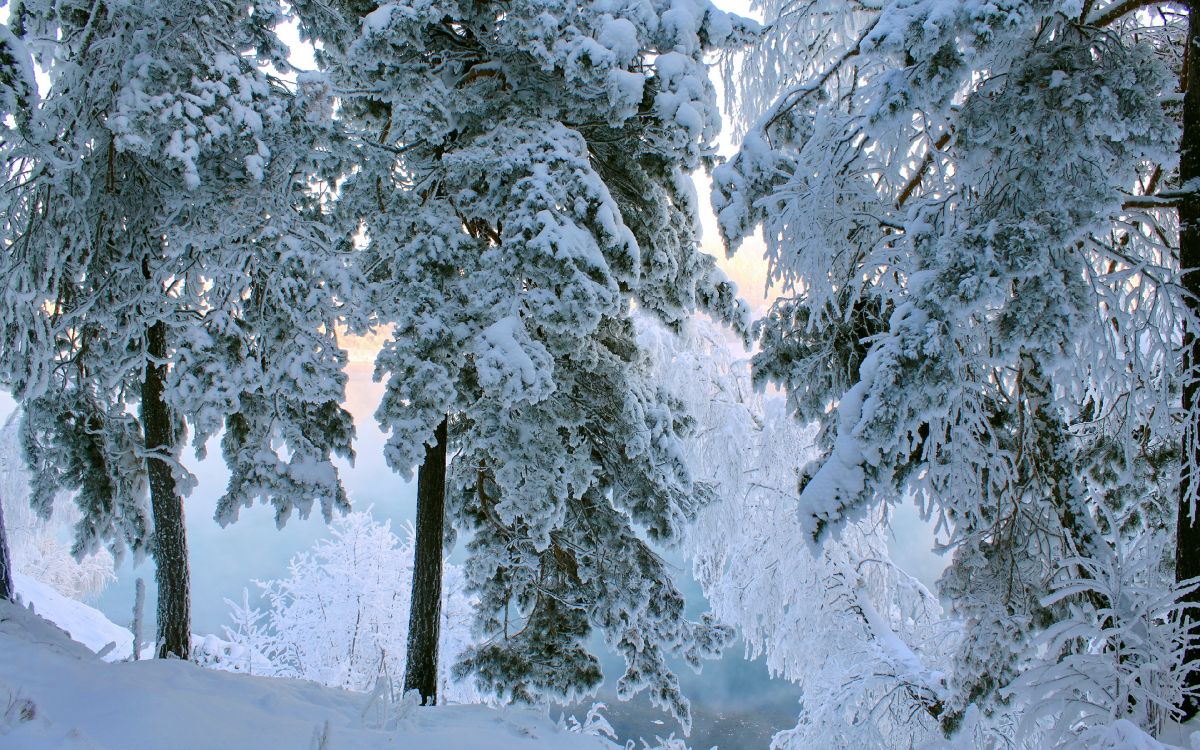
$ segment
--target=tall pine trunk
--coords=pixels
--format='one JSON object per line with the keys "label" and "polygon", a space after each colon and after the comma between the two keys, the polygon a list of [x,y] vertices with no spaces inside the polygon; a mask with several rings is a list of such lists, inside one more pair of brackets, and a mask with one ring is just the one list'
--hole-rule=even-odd
{"label": "tall pine trunk", "polygon": [[[1200,253],[1200,197],[1187,189],[1191,182],[1200,178],[1200,53],[1195,46],[1200,33],[1200,13],[1196,12],[1198,3],[1192,1],[1189,5],[1188,33],[1186,38],[1183,83],[1185,88],[1180,149],[1180,181],[1185,193],[1179,205],[1180,239],[1179,260],[1187,304],[1194,320],[1200,320]],[[1200,386],[1194,369],[1200,364],[1200,332],[1189,328],[1184,331],[1182,403],[1186,420],[1183,450],[1184,469],[1181,480],[1177,522],[1176,577],[1180,581],[1200,576],[1200,514],[1195,502],[1200,476],[1194,476],[1187,468],[1200,466]],[[1185,596],[1188,617],[1194,622],[1200,621],[1200,590]],[[1200,671],[1192,671],[1188,679],[1189,687],[1200,688]],[[1189,661],[1200,661],[1200,649],[1193,645],[1186,654]],[[1189,716],[1195,715],[1200,707],[1193,702],[1184,707]]]}
{"label": "tall pine trunk", "polygon": [[418,472],[416,530],[412,590],[404,683],[404,691],[418,690],[424,705],[435,705],[437,701],[438,656],[443,566],[442,560],[445,512],[445,488],[447,449],[447,420],[443,419],[435,431],[435,445],[426,447],[425,458]]}
{"label": "tall pine trunk", "polygon": [[189,655],[190,625],[189,573],[182,501],[170,463],[157,456],[173,456],[175,447],[171,414],[164,398],[166,374],[166,325],[159,320],[147,329],[147,359],[142,390],[141,410],[154,530],[152,550],[156,566],[156,579],[158,591],[157,620],[158,657],[187,659]]}
{"label": "tall pine trunk", "polygon": [[6,600],[11,601],[15,600],[15,589],[12,576],[12,560],[8,543],[2,508],[0,508],[0,600]]}

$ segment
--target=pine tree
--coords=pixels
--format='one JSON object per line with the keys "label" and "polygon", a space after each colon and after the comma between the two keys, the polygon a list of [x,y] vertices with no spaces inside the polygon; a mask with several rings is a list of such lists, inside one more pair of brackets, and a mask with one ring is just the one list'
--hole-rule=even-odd
{"label": "pine tree", "polygon": [[385,454],[392,468],[407,475],[424,461],[438,425],[448,420],[448,517],[472,535],[467,573],[480,599],[479,627],[489,638],[462,662],[485,689],[516,700],[572,696],[594,689],[601,677],[584,643],[594,627],[627,659],[621,694],[650,686],[653,700],[686,718],[687,707],[664,657],[672,649],[694,664],[721,645],[729,632],[711,622],[689,623],[666,567],[645,539],[671,541],[706,498],[681,461],[677,438],[688,422],[676,403],[650,381],[630,317],[633,304],[674,325],[698,308],[732,322],[742,315],[730,286],[696,247],[695,198],[685,172],[706,162],[718,119],[703,54],[741,40],[750,26],[703,3],[632,3],[627,6],[454,2],[431,6],[394,2],[375,8],[300,2],[296,6],[304,32],[323,43],[325,63],[362,158],[342,185],[338,211],[364,230],[363,266],[380,320],[395,326],[375,369],[388,386],[377,416],[390,435]]}
{"label": "pine tree", "polygon": [[46,515],[58,490],[72,491],[81,510],[74,552],[81,556],[103,544],[154,555],[158,588],[159,655],[187,656],[189,644],[188,562],[182,502],[193,481],[178,459],[189,423],[199,452],[211,434],[224,427],[223,448],[233,476],[217,515],[230,521],[239,506],[260,497],[274,501],[281,524],[296,506],[304,513],[316,498],[326,513],[346,503],[329,452],[349,453],[352,421],[339,406],[344,379],[334,326],[349,278],[338,252],[341,240],[321,223],[319,200],[308,184],[329,129],[328,103],[291,93],[264,72],[266,62],[286,71],[287,51],[272,32],[282,16],[274,3],[160,1],[144,3],[26,1],[11,9],[9,50],[29,49],[50,80],[43,97],[9,97],[24,103],[3,143],[7,182],[1,213],[5,235],[0,313],[2,378],[24,409],[23,435],[34,484],[32,503]]}
{"label": "pine tree", "polygon": [[[28,52],[12,34],[7,24],[0,24],[0,114],[13,118],[13,123],[27,124],[31,106],[30,100],[37,90]],[[5,526],[3,509],[0,509],[0,599],[12,601],[16,595],[12,577],[13,564]]]}
{"label": "pine tree", "polygon": [[[1182,352],[1182,406],[1186,421],[1182,445],[1183,461],[1176,518],[1175,563],[1177,581],[1181,583],[1200,577],[1200,480],[1200,373],[1200,283],[1200,197],[1193,188],[1200,175],[1200,86],[1188,84],[1200,80],[1200,61],[1195,54],[1184,52],[1182,78],[1184,90],[1178,180],[1183,189],[1178,204],[1180,279],[1185,292],[1181,297],[1189,314],[1183,332]],[[1200,712],[1200,636],[1190,642],[1187,659],[1194,667],[1189,674],[1188,685],[1192,693],[1183,706],[1189,719]],[[1186,31],[1181,48],[1186,51],[1195,50],[1200,31],[1195,4],[1187,3]],[[1184,599],[1190,606],[1188,614],[1193,622],[1200,623],[1200,589],[1195,589]]]}
{"label": "pine tree", "polygon": [[[1169,178],[1178,132],[1172,118],[1175,17],[1140,25],[1134,3],[1012,2],[946,4],[899,0],[876,7],[858,3],[774,4],[779,20],[759,53],[770,76],[752,83],[748,103],[771,102],[734,160],[716,175],[714,197],[731,247],[761,224],[782,296],[759,326],[755,378],[784,386],[799,419],[820,424],[821,457],[800,480],[800,513],[809,537],[818,546],[850,525],[910,496],[949,533],[954,556],[940,586],[963,630],[946,700],[926,705],[947,732],[1008,732],[1011,716],[1052,704],[1075,729],[1127,717],[1154,732],[1164,716],[1155,706],[1181,697],[1173,678],[1188,666],[1172,647],[1131,656],[1112,635],[1052,641],[1063,622],[1084,622],[1096,629],[1113,617],[1121,638],[1135,638],[1141,613],[1105,595],[1137,576],[1123,556],[1131,541],[1157,539],[1175,511],[1168,478],[1177,459],[1178,333],[1193,320],[1174,285],[1173,225],[1155,191]],[[1142,695],[1110,693],[1085,679],[1057,683],[1107,708],[1103,719],[1074,703],[1014,689],[1016,675],[1065,662],[1103,642],[1111,669],[1141,680]],[[1160,664],[1162,681],[1136,670],[1145,658]],[[1157,579],[1140,583],[1176,592],[1162,564]],[[1168,595],[1151,617],[1175,622]]]}

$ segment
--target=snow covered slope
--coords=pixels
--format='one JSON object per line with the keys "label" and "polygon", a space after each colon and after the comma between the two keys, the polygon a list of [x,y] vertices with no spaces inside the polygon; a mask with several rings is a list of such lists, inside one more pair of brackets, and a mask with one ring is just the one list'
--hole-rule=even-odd
{"label": "snow covered slope", "polygon": [[535,710],[497,710],[481,706],[414,708],[381,716],[378,707],[367,709],[368,697],[306,682],[208,670],[188,662],[154,660],[135,662],[106,663],[51,623],[22,608],[0,600],[0,746],[7,750],[352,750],[612,750],[613,745],[595,737],[563,732]]}
{"label": "snow covered slope", "polygon": [[106,656],[109,661],[127,658],[131,655],[133,638],[131,631],[114,623],[97,610],[83,603],[63,595],[50,586],[26,575],[14,572],[13,576],[16,589],[23,602],[33,605],[34,610],[66,632],[72,639],[88,647],[91,651],[99,652],[105,649],[110,643],[114,644]]}

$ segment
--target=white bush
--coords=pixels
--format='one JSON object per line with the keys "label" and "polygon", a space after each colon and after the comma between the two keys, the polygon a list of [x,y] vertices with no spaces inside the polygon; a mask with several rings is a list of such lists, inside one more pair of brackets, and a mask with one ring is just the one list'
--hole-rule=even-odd
{"label": "white bush", "polygon": [[[260,655],[269,674],[309,679],[330,686],[365,692],[374,689],[378,676],[388,677],[398,690],[404,674],[413,561],[413,532],[409,526],[402,540],[392,533],[389,522],[378,523],[366,512],[352,512],[333,523],[331,538],[317,541],[310,551],[296,555],[290,562],[288,578],[257,582],[270,606],[265,611],[250,607],[248,592],[240,605],[228,600],[234,625],[225,629],[228,640],[246,649],[242,655],[249,660],[249,671],[255,671]],[[454,702],[477,702],[481,697],[471,683],[451,680],[450,668],[469,644],[473,602],[465,592],[463,573],[457,566],[446,565],[444,571],[439,667],[439,699]]]}

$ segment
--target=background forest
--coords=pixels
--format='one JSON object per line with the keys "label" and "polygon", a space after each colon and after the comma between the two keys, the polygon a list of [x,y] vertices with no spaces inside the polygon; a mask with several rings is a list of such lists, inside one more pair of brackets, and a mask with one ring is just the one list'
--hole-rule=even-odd
{"label": "background forest", "polygon": [[[718,658],[737,638],[798,696],[794,726],[774,734],[772,748],[1158,748],[1179,741],[1200,705],[1200,524],[1196,520],[1200,448],[1200,279],[1200,65],[1191,3],[1180,0],[764,0],[758,22],[699,0],[294,0],[20,0],[0,27],[0,147],[6,167],[0,198],[0,381],[19,407],[5,434],[0,600],[18,598],[13,567],[76,597],[103,586],[111,560],[153,560],[156,615],[150,653],[389,696],[388,703],[576,704],[607,682],[620,700],[640,696],[690,732],[693,712],[678,670]],[[193,637],[186,507],[209,449],[217,446],[228,477],[213,514],[222,527],[263,503],[279,526],[319,511],[332,533],[237,603],[225,639]],[[380,461],[416,494],[412,527],[379,525],[343,479],[354,460]],[[727,257],[763,251],[767,301],[754,314],[699,237],[709,204]],[[347,387],[351,345],[372,357],[378,441],[360,441]],[[900,562],[923,544],[945,567],[927,586]],[[716,148],[723,115],[734,149],[725,157]],[[289,51],[284,32],[314,55],[310,66]],[[704,602],[688,604],[688,565]],[[71,524],[69,557],[54,528]],[[594,712],[577,730],[605,731]]]}

